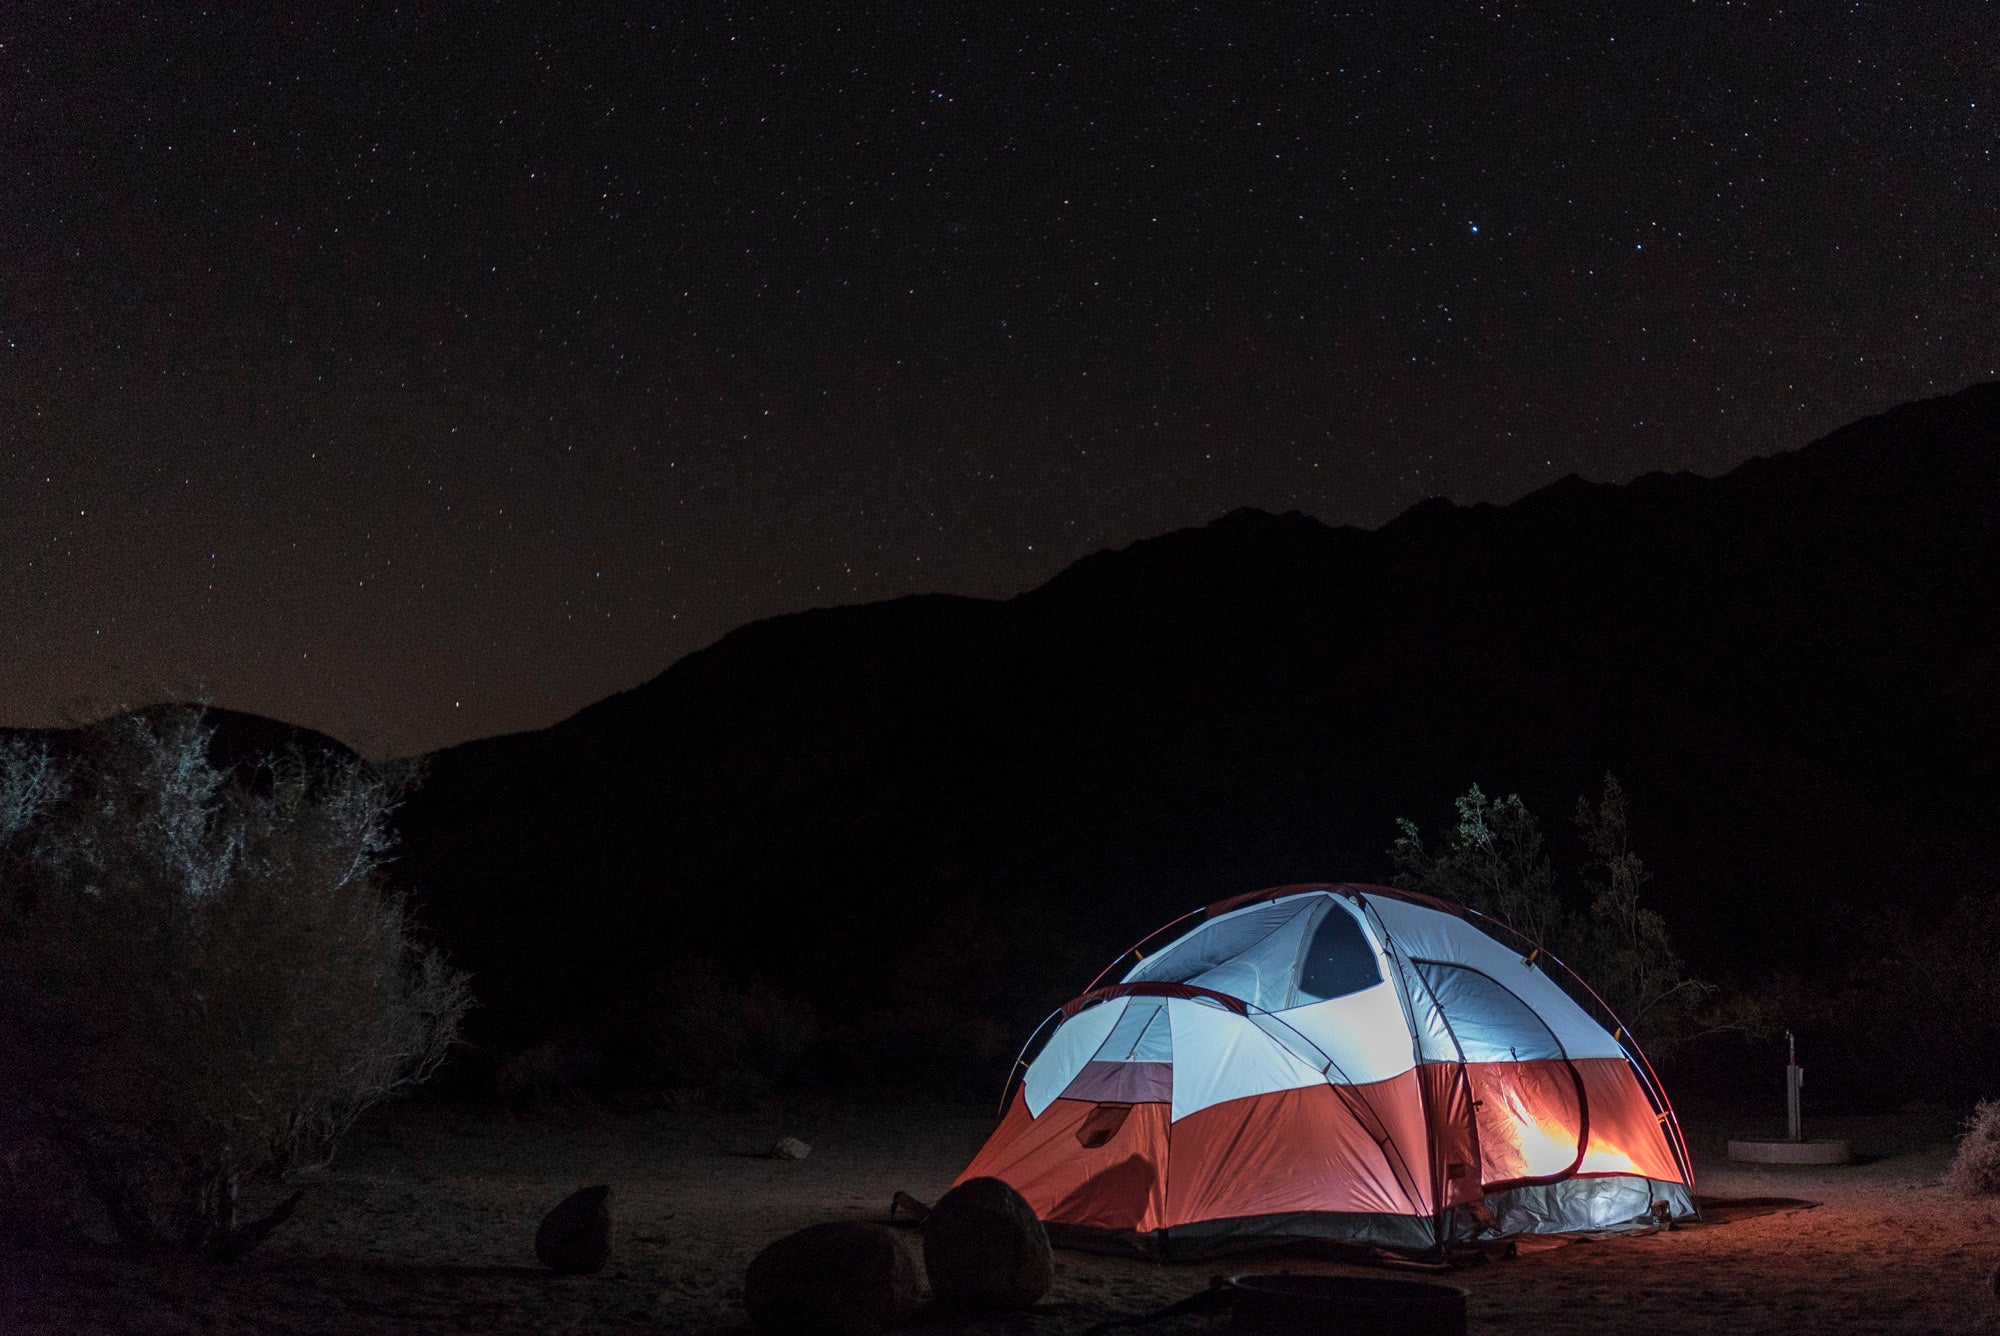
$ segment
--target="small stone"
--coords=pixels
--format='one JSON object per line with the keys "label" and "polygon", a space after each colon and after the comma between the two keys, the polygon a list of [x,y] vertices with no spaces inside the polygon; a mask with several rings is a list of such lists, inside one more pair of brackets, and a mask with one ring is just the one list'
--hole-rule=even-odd
{"label": "small stone", "polygon": [[883,1226],[851,1221],[821,1223],[777,1240],[757,1254],[744,1277],[744,1303],[753,1327],[762,1336],[874,1336],[910,1316],[919,1304],[919,1283],[916,1264],[892,1231]]}
{"label": "small stone", "polygon": [[1006,1309],[1030,1307],[1047,1294],[1053,1283],[1053,1258],[1046,1230],[1030,1205],[1011,1186],[996,1178],[986,1177],[967,1180],[943,1196],[921,1221],[925,1269],[932,1290],[938,1301],[975,1308]]}
{"label": "small stone", "polygon": [[536,1257],[546,1266],[561,1274],[590,1274],[599,1271],[608,1260],[611,1250],[610,1187],[601,1185],[581,1189],[563,1200],[545,1216],[537,1232],[535,1243]]}
{"label": "small stone", "polygon": [[787,1136],[781,1138],[774,1144],[769,1153],[774,1158],[782,1160],[795,1161],[807,1159],[811,1152],[811,1147],[798,1138]]}

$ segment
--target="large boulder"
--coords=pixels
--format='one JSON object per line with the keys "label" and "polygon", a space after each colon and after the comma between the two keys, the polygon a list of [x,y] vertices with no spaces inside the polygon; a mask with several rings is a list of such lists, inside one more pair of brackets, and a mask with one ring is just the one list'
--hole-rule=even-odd
{"label": "large boulder", "polygon": [[815,1225],[769,1244],[752,1260],[744,1281],[744,1303],[754,1329],[765,1336],[874,1336],[911,1315],[920,1301],[917,1266],[894,1233],[883,1226],[845,1220]]}
{"label": "large boulder", "polygon": [[610,1186],[599,1185],[581,1189],[563,1200],[546,1215],[538,1229],[535,1242],[536,1257],[546,1266],[562,1274],[589,1274],[599,1271],[608,1260],[611,1251]]}
{"label": "large boulder", "polygon": [[1053,1258],[1046,1230],[1030,1205],[1012,1187],[997,1178],[984,1177],[967,1180],[944,1195],[921,1221],[925,1269],[933,1293],[940,1302],[978,1308],[1021,1308],[1031,1306],[1048,1293],[1053,1281]]}

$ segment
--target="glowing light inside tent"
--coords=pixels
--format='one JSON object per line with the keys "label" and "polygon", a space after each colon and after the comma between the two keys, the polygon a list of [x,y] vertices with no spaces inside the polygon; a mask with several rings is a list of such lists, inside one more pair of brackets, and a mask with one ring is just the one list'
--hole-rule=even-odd
{"label": "glowing light inside tent", "polygon": [[1641,1172],[1632,1158],[1620,1150],[1594,1143],[1584,1156],[1578,1172],[1582,1174],[1601,1173],[1631,1173],[1636,1174]]}
{"label": "glowing light inside tent", "polygon": [[[1576,1161],[1577,1132],[1545,1117],[1535,1117],[1510,1099],[1506,1111],[1511,1124],[1501,1133],[1518,1152],[1521,1177],[1539,1177],[1564,1172]],[[1614,1147],[1594,1142],[1586,1152],[1577,1168],[1577,1173],[1638,1173],[1638,1167],[1630,1156]],[[1482,1127],[1482,1134],[1490,1136],[1493,1129]]]}
{"label": "glowing light inside tent", "polygon": [[1517,1177],[1540,1177],[1563,1173],[1577,1160],[1577,1132],[1549,1118],[1532,1113],[1518,1094],[1510,1091],[1503,1096],[1488,1094],[1479,1127],[1489,1181]]}
{"label": "glowing light inside tent", "polygon": [[1551,1121],[1522,1118],[1519,1122],[1519,1134],[1517,1140],[1526,1167],[1526,1176],[1536,1177],[1560,1173],[1569,1168],[1576,1160],[1577,1140],[1575,1132]]}

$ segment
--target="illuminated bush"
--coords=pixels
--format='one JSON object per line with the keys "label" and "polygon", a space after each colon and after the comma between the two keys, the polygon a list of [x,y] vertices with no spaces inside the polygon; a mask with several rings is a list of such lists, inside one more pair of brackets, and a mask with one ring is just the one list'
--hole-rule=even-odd
{"label": "illuminated bush", "polygon": [[469,999],[463,977],[413,941],[401,901],[385,891],[378,874],[388,846],[387,820],[405,784],[357,759],[310,764],[295,753],[229,769],[210,760],[210,730],[193,708],[121,716],[66,740],[61,752],[17,740],[0,742],[0,1135],[0,1150],[46,1147],[97,1200],[125,1244],[231,1258],[254,1246],[288,1215],[297,1195],[272,1205],[284,1176],[325,1164],[359,1112],[424,1080],[444,1058]]}
{"label": "illuminated bush", "polygon": [[569,1039],[551,1039],[529,1047],[502,1060],[494,1071],[495,1096],[509,1108],[524,1109],[560,1105],[599,1078],[604,1064],[602,1054],[592,1046]]}
{"label": "illuminated bush", "polygon": [[1960,1145],[1944,1177],[1945,1186],[1957,1191],[1975,1194],[2000,1194],[2000,1101],[1979,1101],[1971,1118],[1967,1119]]}
{"label": "illuminated bush", "polygon": [[728,1107],[741,1107],[767,1095],[809,1050],[818,1029],[811,1005],[763,979],[734,980],[713,960],[694,958],[671,965],[648,1001],[639,1030],[651,1066],[669,1087],[704,1095]]}

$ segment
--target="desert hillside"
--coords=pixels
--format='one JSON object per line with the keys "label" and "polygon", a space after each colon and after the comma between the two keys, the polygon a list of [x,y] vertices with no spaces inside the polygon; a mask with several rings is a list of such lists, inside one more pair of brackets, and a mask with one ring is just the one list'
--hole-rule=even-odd
{"label": "desert hillside", "polygon": [[1737,981],[1780,971],[1824,975],[1870,955],[1881,914],[1923,919],[2000,875],[2000,388],[1985,386],[1892,411],[1716,478],[1657,474],[1620,487],[1568,479],[1505,507],[1425,503],[1374,533],[1249,511],[1083,560],[1043,587],[1004,602],[926,596],[758,622],[549,730],[470,743],[429,757],[429,781],[405,816],[402,874],[440,935],[482,982],[481,1032],[510,1048],[591,1025],[652,991],[666,964],[701,957],[805,999],[829,1033],[867,1028],[839,1063],[947,1056],[990,1085],[1027,1029],[1133,940],[1194,905],[1266,884],[1382,877],[1397,815],[1437,824],[1466,783],[1522,793],[1547,821],[1554,859],[1572,861],[1566,813],[1613,770],[1631,791],[1635,844],[1658,877],[1649,891],[1697,973]]}

